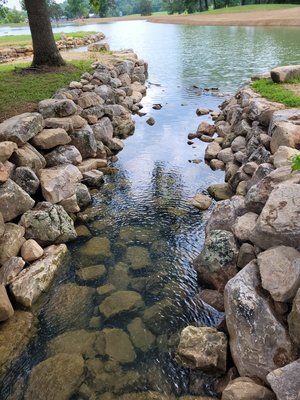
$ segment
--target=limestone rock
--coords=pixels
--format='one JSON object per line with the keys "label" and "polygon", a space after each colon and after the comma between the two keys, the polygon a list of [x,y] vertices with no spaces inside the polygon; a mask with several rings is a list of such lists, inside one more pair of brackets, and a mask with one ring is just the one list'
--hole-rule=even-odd
{"label": "limestone rock", "polygon": [[43,202],[38,204],[33,210],[24,213],[19,223],[26,232],[26,238],[36,240],[41,245],[45,245],[55,243],[63,243],[76,238],[76,233],[73,221],[65,211],[62,206],[56,205],[52,205],[51,203]]}
{"label": "limestone rock", "polygon": [[291,165],[293,157],[300,154],[300,151],[286,146],[280,146],[274,155],[273,162],[275,168],[278,168]]}
{"label": "limestone rock", "polygon": [[134,346],[144,352],[147,352],[151,348],[155,341],[155,336],[148,330],[147,330],[142,321],[140,318],[136,318],[130,322],[127,327],[127,329],[130,335],[130,338]]}
{"label": "limestone rock", "polygon": [[256,262],[252,261],[227,283],[225,290],[225,309],[226,321],[230,339],[230,349],[235,364],[241,376],[247,376],[253,378],[259,378],[266,382],[266,377],[269,372],[293,360],[294,356],[291,342],[285,328],[274,315],[273,311],[269,304],[268,298],[263,295],[260,288],[260,279],[258,267]]}
{"label": "limestone rock", "polygon": [[192,198],[191,203],[192,205],[201,210],[205,210],[207,209],[211,206],[212,202],[211,198],[208,196],[201,194],[197,194]]}
{"label": "limestone rock", "polygon": [[17,167],[14,172],[12,178],[15,183],[21,187],[24,191],[30,195],[31,195],[35,194],[38,188],[40,183],[38,178],[34,171],[31,168],[27,167]]}
{"label": "limestone rock", "polygon": [[210,185],[207,189],[210,195],[216,200],[225,200],[231,198],[234,194],[229,184],[227,183],[217,183],[219,184],[214,184]]}
{"label": "limestone rock", "polygon": [[34,302],[39,298],[41,294],[47,290],[53,280],[54,277],[57,270],[60,266],[64,257],[67,252],[67,248],[64,244],[56,246],[54,245],[45,249],[43,257],[33,263],[27,268],[20,272],[11,284],[10,289],[16,301],[26,307],[31,307]]}
{"label": "limestone rock", "polygon": [[103,300],[99,307],[100,312],[107,318],[111,318],[119,314],[131,312],[136,311],[142,307],[144,303],[140,294],[136,292],[132,291],[118,291],[113,293],[109,296]]}
{"label": "limestone rock", "polygon": [[272,389],[276,393],[277,399],[284,400],[298,400],[300,391],[300,382],[299,378],[300,374],[300,359],[299,359],[281,368],[275,370],[268,374],[267,379]]}
{"label": "limestone rock", "polygon": [[113,360],[122,363],[130,363],[135,360],[136,356],[134,349],[127,333],[120,329],[115,328],[109,329],[107,328],[102,331],[105,339],[105,354],[109,356]]}
{"label": "limestone rock", "polygon": [[294,299],[292,309],[288,317],[289,332],[291,337],[293,341],[297,346],[300,350],[300,289],[298,289],[297,293]]}
{"label": "limestone rock", "polygon": [[22,257],[25,261],[30,263],[31,262],[35,261],[43,256],[44,252],[43,248],[34,240],[33,239],[29,239],[22,245],[21,252]]}
{"label": "limestone rock", "polygon": [[22,270],[23,269],[25,265],[25,261],[20,257],[12,257],[6,261],[2,266],[0,269],[0,284],[4,285],[5,286],[11,283]]}
{"label": "limestone rock", "polygon": [[43,118],[41,114],[37,113],[25,113],[20,115],[15,116],[7,120],[0,124],[0,141],[11,141],[19,145],[23,145],[32,138],[43,129]]}
{"label": "limestone rock", "polygon": [[24,236],[25,231],[23,227],[12,223],[7,223],[5,226],[5,230],[4,234],[0,239],[0,264],[3,264],[11,258],[17,256],[19,252],[21,247],[25,241]]}
{"label": "limestone rock", "polygon": [[94,157],[97,155],[97,144],[92,128],[88,125],[86,125],[86,126],[78,130],[76,130],[70,135],[71,139],[71,143],[78,149],[83,159]]}
{"label": "limestone rock", "polygon": [[223,291],[227,281],[233,277],[237,272],[236,263],[238,253],[238,249],[233,234],[227,231],[218,230],[210,231],[210,234],[205,241],[204,247],[199,256],[194,261],[194,267],[197,271],[200,282],[209,285],[209,286],[218,290]]}
{"label": "limestone rock", "polygon": [[287,66],[283,66],[272,69],[270,72],[273,82],[278,83],[284,83],[294,79],[300,78],[300,65],[291,65]]}
{"label": "limestone rock", "polygon": [[76,105],[72,100],[66,99],[47,99],[40,102],[39,101],[38,108],[39,112],[43,115],[44,118],[63,117],[67,117],[72,115],[76,113],[77,109]]}
{"label": "limestone rock", "polygon": [[0,185],[0,211],[2,215],[5,222],[10,221],[20,215],[29,210],[34,206],[35,202],[20,186],[16,184],[13,180],[9,179],[4,184]]}
{"label": "limestone rock", "polygon": [[33,146],[28,143],[27,143],[22,147],[18,148],[13,154],[10,159],[17,167],[21,167],[21,166],[30,168],[35,172],[37,173],[40,169],[44,168],[46,164],[46,160],[45,159]]}
{"label": "limestone rock", "polygon": [[60,353],[37,364],[32,370],[29,379],[28,387],[25,396],[25,400],[69,400],[76,392],[83,380],[84,366],[84,361],[81,355]]}
{"label": "limestone rock", "polygon": [[15,142],[9,141],[3,141],[1,142],[0,143],[0,162],[3,163],[9,159],[13,153],[18,147]]}
{"label": "limestone rock", "polygon": [[66,199],[75,194],[76,190],[76,184],[83,178],[78,168],[71,164],[69,164],[41,170],[40,173],[40,181],[43,195],[46,200],[47,201],[54,204]]}
{"label": "limestone rock", "polygon": [[298,184],[283,183],[272,191],[267,202],[262,211],[258,219],[254,230],[251,236],[251,241],[263,249],[278,245],[283,245],[295,247],[299,247],[300,239],[300,221],[299,217],[300,201],[300,185]]}
{"label": "limestone rock", "polygon": [[176,361],[186,367],[193,369],[200,369],[207,372],[226,371],[227,353],[227,339],[225,334],[216,330],[215,328],[205,327],[201,327],[187,326],[181,333],[180,342],[177,351]]}
{"label": "limestone rock", "polygon": [[47,167],[50,167],[59,166],[63,164],[70,164],[77,165],[81,163],[82,161],[82,157],[79,151],[75,146],[71,145],[62,145],[64,146],[59,146],[57,147],[49,153],[45,155],[45,158],[47,163]]}
{"label": "limestone rock", "polygon": [[103,277],[104,274],[105,276],[106,270],[105,266],[100,264],[101,265],[96,265],[82,268],[77,271],[77,276],[83,281],[95,281]]}
{"label": "limestone rock", "polygon": [[0,322],[5,321],[14,315],[14,310],[8,297],[5,286],[2,284],[0,284]]}
{"label": "limestone rock", "polygon": [[53,148],[60,145],[64,145],[68,144],[71,140],[65,129],[59,128],[55,128],[57,129],[44,129],[39,133],[32,139],[32,144],[37,147],[44,150],[52,149]]}
{"label": "limestone rock", "polygon": [[257,219],[258,215],[252,212],[249,212],[238,218],[232,229],[235,236],[242,242],[246,242],[250,240],[250,236],[256,224]]}
{"label": "limestone rock", "polygon": [[222,400],[248,400],[252,399],[259,400],[275,400],[276,396],[267,388],[257,383],[251,379],[246,377],[239,377],[230,382],[223,392],[222,395]]}

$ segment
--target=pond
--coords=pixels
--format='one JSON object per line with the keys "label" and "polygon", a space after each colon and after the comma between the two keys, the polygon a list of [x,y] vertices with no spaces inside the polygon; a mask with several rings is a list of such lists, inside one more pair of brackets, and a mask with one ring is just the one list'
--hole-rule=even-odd
{"label": "pond", "polygon": [[[93,25],[60,27],[55,30],[68,32],[76,30],[103,31],[112,50],[132,48],[149,63],[148,93],[143,101],[145,117],[136,117],[136,133],[125,141],[125,147],[114,164],[116,174],[107,176],[102,189],[93,193],[93,206],[81,214],[81,224],[88,228],[90,236],[79,239],[70,245],[70,255],[51,290],[33,309],[39,319],[38,333],[27,352],[3,384],[1,398],[7,398],[13,383],[21,377],[26,379],[32,367],[64,343],[77,341],[79,347],[86,339],[86,332],[105,331],[122,362],[114,365],[102,358],[89,367],[96,377],[93,382],[99,393],[122,393],[147,390],[155,390],[177,396],[195,392],[187,371],[176,364],[174,357],[180,331],[187,324],[214,326],[222,316],[197,300],[198,284],[191,262],[203,245],[205,221],[209,212],[201,213],[190,205],[190,200],[196,193],[205,192],[209,184],[223,181],[223,172],[213,172],[203,161],[206,144],[196,139],[193,145],[187,145],[187,133],[194,132],[201,121],[210,121],[210,117],[197,117],[195,111],[199,106],[216,110],[224,98],[222,93],[234,91],[248,80],[251,74],[267,70],[274,66],[299,62],[300,28],[204,27],[154,24],[140,21]],[[117,306],[125,308],[130,303],[130,312],[103,318],[103,299],[117,289]],[[84,280],[78,269],[93,265],[101,265],[98,277]],[[96,298],[78,291],[78,285],[98,289]],[[151,114],[157,123],[150,127],[145,121]],[[161,103],[162,110],[152,110],[153,103]],[[61,341],[53,340],[62,333],[68,333]],[[214,87],[220,90],[212,93],[202,89]],[[207,379],[207,394],[214,394]],[[128,334],[134,343],[134,349],[128,345]],[[14,33],[26,33],[26,28],[18,28]],[[88,241],[92,238],[97,246]]]}

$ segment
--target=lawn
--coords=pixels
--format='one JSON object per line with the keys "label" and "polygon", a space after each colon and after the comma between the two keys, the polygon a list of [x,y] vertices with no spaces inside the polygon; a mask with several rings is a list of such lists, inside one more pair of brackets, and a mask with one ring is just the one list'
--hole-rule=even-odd
{"label": "lawn", "polygon": [[0,121],[22,112],[31,111],[35,110],[38,101],[51,97],[60,88],[64,87],[73,80],[78,80],[83,72],[91,71],[91,60],[82,60],[71,62],[61,70],[51,71],[53,72],[25,73],[21,70],[29,66],[28,64],[8,65],[0,65]]}
{"label": "lawn", "polygon": [[[300,96],[280,84],[275,83],[270,80],[264,79],[253,81],[252,86],[256,92],[270,100],[282,103],[288,107],[300,107]],[[300,84],[300,80],[295,81],[291,81],[290,83],[295,84]]]}
{"label": "lawn", "polygon": [[[22,46],[31,45],[32,41],[31,40],[31,35],[10,35],[6,36],[0,36],[0,47]],[[74,38],[80,38],[97,33],[95,32],[91,32],[79,31],[77,32],[67,33],[66,36]],[[55,33],[54,36],[56,41],[60,40],[61,38],[61,33]]]}

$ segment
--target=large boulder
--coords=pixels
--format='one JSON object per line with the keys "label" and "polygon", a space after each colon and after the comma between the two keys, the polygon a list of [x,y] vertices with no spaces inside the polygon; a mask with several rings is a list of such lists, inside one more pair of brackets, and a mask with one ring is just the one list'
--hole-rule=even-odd
{"label": "large boulder", "polygon": [[34,136],[32,140],[32,144],[37,147],[44,150],[52,149],[53,148],[60,145],[64,145],[68,144],[71,140],[65,129],[59,128],[55,128],[57,129],[43,129],[41,132]]}
{"label": "large boulder", "polygon": [[46,160],[45,159],[31,144],[27,143],[22,147],[18,148],[13,154],[10,159],[10,161],[14,163],[17,167],[21,166],[28,167],[35,171],[37,173],[40,169],[44,168],[46,164]]}
{"label": "large boulder", "polygon": [[77,109],[77,107],[75,103],[71,100],[67,99],[46,99],[48,100],[43,100],[38,104],[38,108],[39,112],[43,115],[44,118],[61,117],[67,117],[72,115],[76,113]]}
{"label": "large boulder", "polygon": [[258,216],[257,214],[252,212],[248,212],[242,216],[238,217],[236,222],[235,223],[232,228],[233,232],[237,239],[238,239],[242,242],[246,242],[250,240],[250,236],[252,231],[253,230],[257,220]]}
{"label": "large boulder", "polygon": [[60,266],[64,257],[67,252],[67,247],[63,244],[59,245],[54,245],[45,249],[44,254],[42,258],[34,262],[27,268],[20,272],[14,281],[10,284],[10,290],[16,301],[26,307],[31,307],[36,301],[42,293],[46,291],[52,282],[57,270]]}
{"label": "large boulder", "polygon": [[299,359],[281,368],[275,370],[268,374],[267,379],[272,389],[276,393],[277,399],[284,400],[298,400],[300,391],[300,378],[299,380],[300,372],[300,359]]}
{"label": "large boulder", "polygon": [[38,113],[25,113],[20,115],[15,116],[7,120],[0,124],[0,141],[11,141],[19,145],[23,145],[32,138],[43,129],[44,124],[42,115]]}
{"label": "large boulder", "polygon": [[32,210],[24,213],[20,221],[21,228],[26,231],[26,238],[36,240],[39,244],[44,245],[56,243],[63,243],[76,238],[76,233],[73,221],[66,212],[61,205],[52,205],[51,203],[41,202]]}
{"label": "large boulder", "polygon": [[205,241],[204,247],[199,256],[194,261],[194,267],[197,271],[200,283],[207,285],[218,290],[223,291],[226,284],[237,272],[236,261],[237,263],[238,250],[236,242],[233,234],[227,231],[219,230],[210,231],[210,234]]}
{"label": "large boulder", "polygon": [[97,124],[93,125],[93,130],[96,140],[100,141],[106,145],[107,146],[109,146],[113,137],[113,126],[109,118],[107,117],[103,117],[105,118],[100,119]]}
{"label": "large boulder", "polygon": [[0,143],[0,162],[3,163],[9,159],[13,153],[18,147],[15,142],[9,141],[3,141],[1,142]]}
{"label": "large boulder", "polygon": [[99,307],[100,312],[104,315],[105,318],[111,318],[117,315],[122,314],[139,310],[144,304],[142,298],[140,294],[134,291],[117,291],[104,299]]}
{"label": "large boulder", "polygon": [[287,166],[291,166],[292,162],[292,159],[296,156],[300,155],[300,151],[297,150],[290,147],[284,146],[279,146],[273,157],[273,163],[276,169],[282,167]]}
{"label": "large boulder", "polygon": [[71,164],[68,164],[60,166],[44,169],[40,171],[40,181],[43,195],[46,200],[47,201],[54,204],[59,202],[70,197],[75,194],[76,190],[76,186],[78,182],[82,179],[82,175],[78,168]]}
{"label": "large boulder", "polygon": [[297,345],[298,349],[300,349],[300,288],[299,288],[293,301],[293,304],[292,309],[288,317],[288,321],[289,331],[291,337],[294,343]]}
{"label": "large boulder", "polygon": [[226,335],[222,332],[218,332],[216,328],[206,327],[200,327],[188,326],[181,331],[180,342],[177,351],[176,361],[183,366],[193,369],[198,369],[209,372],[226,372],[227,354],[227,340]]}
{"label": "large boulder", "polygon": [[84,361],[81,355],[60,353],[41,362],[32,369],[29,379],[27,390],[25,396],[25,400],[69,400],[80,386],[83,380],[84,368]]}
{"label": "large boulder", "polygon": [[79,165],[82,161],[82,157],[79,151],[75,146],[71,145],[63,145],[57,147],[49,153],[45,155],[45,158],[47,163],[47,167],[52,167],[59,166],[64,164],[68,164]]}
{"label": "large boulder", "polygon": [[79,97],[77,101],[80,108],[84,109],[104,103],[104,100],[97,94],[93,92],[88,92],[84,93]]}
{"label": "large boulder", "polygon": [[70,136],[71,136],[71,142],[79,151],[83,159],[84,159],[97,156],[97,144],[92,128],[88,125],[87,125],[79,130],[75,130]]}
{"label": "large boulder", "polygon": [[300,185],[291,183],[283,183],[272,191],[267,202],[264,207],[258,219],[255,227],[251,235],[251,241],[258,246],[263,249],[278,245],[283,245],[295,247],[299,247],[300,241],[300,220],[299,216],[300,204]]}
{"label": "large boulder", "polygon": [[5,286],[2,284],[0,284],[0,322],[5,321],[14,315],[14,310],[8,297]]}
{"label": "large boulder", "polygon": [[[299,148],[300,140],[300,126],[293,123],[293,121],[276,121],[270,124],[269,134],[271,135],[271,140],[270,144],[272,155],[276,152],[280,146],[285,146],[293,148]],[[300,111],[299,116],[300,118]]]}
{"label": "large boulder", "polygon": [[40,183],[38,178],[34,171],[31,168],[27,167],[17,167],[14,172],[12,178],[24,191],[30,195],[31,195],[35,194],[38,188]]}
{"label": "large boulder", "polygon": [[294,359],[293,346],[285,328],[274,314],[268,299],[264,294],[261,288],[259,270],[256,261],[252,261],[227,283],[225,290],[225,309],[226,321],[230,339],[230,350],[235,364],[241,376],[247,376],[253,378],[259,378],[266,382],[266,377],[269,372],[286,364]]}
{"label": "large boulder", "polygon": [[0,239],[0,264],[3,264],[11,258],[17,256],[22,246],[25,241],[24,235],[25,231],[24,227],[11,223],[7,223],[5,226],[5,230],[4,234]]}
{"label": "large boulder", "polygon": [[294,79],[299,79],[300,77],[300,65],[288,65],[290,66],[285,66],[277,67],[271,70],[270,72],[272,80],[276,83],[284,83]]}
{"label": "large boulder", "polygon": [[8,179],[4,184],[0,185],[0,211],[2,214],[4,221],[10,221],[29,210],[34,206],[35,202],[20,186],[13,181],[14,180]]}
{"label": "large boulder", "polygon": [[245,377],[239,377],[230,382],[226,387],[222,394],[222,400],[266,400],[275,400],[276,398],[274,394],[271,390],[266,387],[261,385],[249,378]]}
{"label": "large boulder", "polygon": [[144,352],[146,352],[150,350],[155,341],[155,336],[148,330],[147,330],[142,321],[141,318],[135,318],[127,325],[127,329],[130,335],[130,338],[135,347],[140,350]]}
{"label": "large boulder", "polygon": [[271,295],[274,300],[280,302],[284,302],[291,301],[295,296],[297,291],[300,286],[300,252],[291,247],[283,246],[279,246],[268,249],[258,255],[258,262],[262,283],[262,287],[270,292]]}
{"label": "large boulder", "polygon": [[20,257],[12,257],[4,263],[0,269],[0,284],[7,285],[11,283],[22,270],[23,269],[25,265],[25,261]]}

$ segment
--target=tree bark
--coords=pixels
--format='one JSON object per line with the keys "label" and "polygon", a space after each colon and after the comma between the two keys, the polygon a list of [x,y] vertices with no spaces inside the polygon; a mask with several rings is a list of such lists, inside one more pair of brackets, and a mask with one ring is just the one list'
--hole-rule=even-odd
{"label": "tree bark", "polygon": [[66,64],[60,54],[55,42],[51,24],[46,0],[25,0],[25,4],[28,15],[29,25],[30,27],[33,45],[33,59],[32,66],[36,67],[39,66],[61,66]]}

